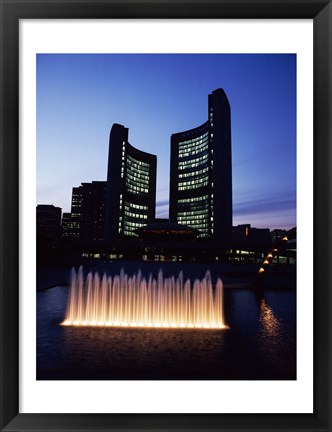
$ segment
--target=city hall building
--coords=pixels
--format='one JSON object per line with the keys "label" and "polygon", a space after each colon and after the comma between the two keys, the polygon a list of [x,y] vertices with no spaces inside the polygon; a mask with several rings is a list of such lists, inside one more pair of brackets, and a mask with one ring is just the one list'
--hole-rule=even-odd
{"label": "city hall building", "polygon": [[154,221],[155,219],[156,195],[156,170],[157,160],[156,156],[139,150],[131,145],[128,140],[128,128],[118,124],[114,124],[111,129],[109,143],[109,153],[106,195],[105,218],[105,240],[116,245],[124,238],[128,238],[137,237],[135,230]]}
{"label": "city hall building", "polygon": [[231,124],[230,105],[224,90],[218,89],[208,96],[208,119],[205,123],[190,130],[171,135],[170,193],[170,222],[186,225],[200,231],[198,238],[211,240],[223,247],[230,246],[232,239],[232,171],[231,148]]}
{"label": "city hall building", "polygon": [[[87,251],[96,248],[93,252],[87,252],[87,256],[96,255],[102,250],[100,256],[113,258],[154,259],[161,257],[174,260],[203,258],[208,256],[216,258],[232,246],[232,169],[231,146],[231,122],[230,105],[224,90],[218,89],[208,95],[207,112],[207,121],[191,130],[175,133],[171,137],[169,219],[155,219],[156,206],[156,181],[157,159],[155,155],[136,149],[128,140],[129,129],[122,125],[113,123],[110,133],[107,178],[107,182],[93,182],[73,189],[72,214],[66,214],[65,226],[67,235],[75,239],[74,233],[81,240],[100,240],[101,244],[87,244]],[[96,208],[100,210],[98,214],[98,228],[95,219],[89,217],[96,212],[89,211],[86,226],[93,226],[90,231],[84,228],[83,209],[92,207],[84,202],[96,202]],[[104,220],[104,232],[100,232],[100,220]],[[84,195],[85,190],[90,193]]]}

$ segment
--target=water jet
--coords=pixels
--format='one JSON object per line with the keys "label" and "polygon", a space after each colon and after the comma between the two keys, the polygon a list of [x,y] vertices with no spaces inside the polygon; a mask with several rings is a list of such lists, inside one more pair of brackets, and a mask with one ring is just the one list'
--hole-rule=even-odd
{"label": "water jet", "polygon": [[148,278],[143,277],[141,271],[129,277],[122,268],[119,274],[112,277],[105,274],[101,277],[96,273],[89,272],[84,280],[83,270],[81,266],[77,272],[72,268],[71,277],[71,283],[66,316],[61,325],[78,326],[145,327],[219,329],[227,328],[224,321],[223,304],[223,283],[219,277],[214,287],[209,270],[201,280],[195,279],[192,284],[189,278],[185,280],[181,271],[178,276],[164,277],[162,269],[160,269],[156,278],[150,273]]}

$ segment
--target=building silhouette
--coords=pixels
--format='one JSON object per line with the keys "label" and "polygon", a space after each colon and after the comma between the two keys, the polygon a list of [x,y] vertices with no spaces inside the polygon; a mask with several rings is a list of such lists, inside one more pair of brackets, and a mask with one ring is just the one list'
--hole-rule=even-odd
{"label": "building silhouette", "polygon": [[273,244],[278,242],[280,239],[280,238],[284,237],[287,233],[287,231],[283,229],[275,229],[271,231],[271,240]]}
{"label": "building silhouette", "polygon": [[72,237],[75,238],[79,238],[81,235],[80,229],[81,225],[82,211],[83,189],[82,186],[77,186],[79,187],[73,187],[72,190],[71,213],[71,228],[70,232]]}
{"label": "building silhouette", "polygon": [[234,226],[232,232],[232,244],[234,248],[239,249],[249,249],[254,250],[256,246],[259,248],[264,247],[268,247],[271,243],[271,234],[269,228],[259,228],[251,227],[251,224],[239,224],[241,225]]}
{"label": "building silhouette", "polygon": [[85,240],[104,240],[105,205],[106,191],[106,181],[94,181],[90,183],[82,183],[82,198],[81,209],[82,213],[80,231],[80,237]]}
{"label": "building silhouette", "polygon": [[61,228],[61,208],[57,207],[53,205],[45,204],[39,204],[36,208],[36,221],[37,235],[37,239],[43,239],[52,241],[56,241],[60,238]]}
{"label": "building silhouette", "polygon": [[122,240],[137,237],[135,230],[149,223],[153,222],[155,218],[156,196],[156,169],[157,161],[156,156],[139,150],[132,146],[128,141],[128,128],[118,124],[113,124],[110,134],[109,145],[109,151],[105,216],[105,240],[116,246]]}
{"label": "building silhouette", "polygon": [[91,183],[83,182],[80,186],[72,188],[72,194],[71,213],[64,213],[62,221],[62,238],[71,238],[83,240],[101,241],[104,240],[105,209],[106,191],[106,181],[92,181]]}
{"label": "building silhouette", "polygon": [[156,203],[156,181],[157,159],[155,155],[140,150],[131,145],[128,140],[129,129],[119,124],[114,124],[110,130],[107,181],[94,181],[90,183],[84,183],[72,189],[71,213],[64,213],[62,224],[62,238],[67,239],[74,239],[84,256],[125,257],[140,259],[158,257],[165,257],[174,260],[203,258],[220,259],[224,252],[232,246],[232,172],[231,149],[231,121],[230,106],[224,90],[218,89],[208,95],[208,118],[206,122],[193,129],[173,134],[171,138],[170,187],[169,219],[159,220],[155,219]]}
{"label": "building silhouette", "polygon": [[171,135],[170,191],[170,222],[186,225],[200,231],[199,238],[207,239],[221,247],[230,247],[232,240],[232,172],[231,149],[231,122],[230,105],[224,90],[218,88],[208,96],[208,120],[203,124],[193,129]]}

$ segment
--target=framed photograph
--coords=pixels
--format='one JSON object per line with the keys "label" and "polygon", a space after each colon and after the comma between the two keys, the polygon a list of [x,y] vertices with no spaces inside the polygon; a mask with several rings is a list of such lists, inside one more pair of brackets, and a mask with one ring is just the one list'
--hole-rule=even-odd
{"label": "framed photograph", "polygon": [[162,2],[149,3],[59,1],[23,2],[1,0],[1,14],[1,430],[231,430],[332,430],[329,409],[331,394],[330,250],[331,32],[331,1],[267,2]]}

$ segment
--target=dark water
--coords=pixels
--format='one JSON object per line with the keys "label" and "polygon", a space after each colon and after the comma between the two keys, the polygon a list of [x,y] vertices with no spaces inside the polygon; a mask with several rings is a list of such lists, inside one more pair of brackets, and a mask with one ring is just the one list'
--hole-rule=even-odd
{"label": "dark water", "polygon": [[112,379],[178,379],[267,380],[296,380],[296,290],[273,290],[258,293],[252,289],[224,289],[226,323],[230,326],[229,330],[158,329],[66,327],[58,325],[64,318],[69,288],[59,286],[37,294],[37,379],[95,379],[99,380]]}

